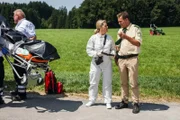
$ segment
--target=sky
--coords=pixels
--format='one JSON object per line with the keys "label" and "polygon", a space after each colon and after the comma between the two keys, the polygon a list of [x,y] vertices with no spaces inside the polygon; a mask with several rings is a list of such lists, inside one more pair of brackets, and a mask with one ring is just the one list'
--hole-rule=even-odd
{"label": "sky", "polygon": [[57,9],[58,9],[58,8],[63,6],[67,8],[68,11],[70,11],[75,5],[77,9],[78,8],[84,0],[0,0],[0,2],[12,3],[16,2],[17,3],[27,3],[27,4],[31,1],[39,1],[43,2],[43,1],[47,3],[48,5],[53,7]]}

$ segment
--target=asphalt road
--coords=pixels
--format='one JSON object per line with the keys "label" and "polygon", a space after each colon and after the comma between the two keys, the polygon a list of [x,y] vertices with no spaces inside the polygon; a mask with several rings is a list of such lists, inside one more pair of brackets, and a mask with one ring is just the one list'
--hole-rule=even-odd
{"label": "asphalt road", "polygon": [[119,110],[115,110],[114,106],[119,103],[115,102],[112,103],[113,107],[112,109],[108,110],[103,102],[101,98],[97,100],[96,104],[94,106],[87,108],[85,105],[88,100],[86,98],[82,97],[69,96],[55,95],[42,95],[36,94],[32,93],[34,94],[28,94],[28,99],[25,101],[21,101],[19,102],[15,101],[11,101],[10,96],[6,95],[3,97],[6,103],[6,104],[0,106],[0,120],[180,120],[180,103],[170,103],[166,102],[160,103],[141,103],[141,110],[139,114],[133,114],[132,111],[132,107],[130,103],[130,108]]}

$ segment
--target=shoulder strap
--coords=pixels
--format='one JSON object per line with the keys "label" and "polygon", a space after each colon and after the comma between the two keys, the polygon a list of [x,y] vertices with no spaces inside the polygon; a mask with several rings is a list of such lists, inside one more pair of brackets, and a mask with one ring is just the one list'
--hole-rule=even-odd
{"label": "shoulder strap", "polygon": [[106,43],[106,41],[107,35],[105,35],[104,40],[103,47]]}

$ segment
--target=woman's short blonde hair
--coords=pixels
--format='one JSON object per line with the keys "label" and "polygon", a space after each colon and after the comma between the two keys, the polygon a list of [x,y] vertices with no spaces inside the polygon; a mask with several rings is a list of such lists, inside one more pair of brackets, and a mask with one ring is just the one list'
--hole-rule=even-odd
{"label": "woman's short blonde hair", "polygon": [[13,13],[16,15],[21,16],[19,17],[25,18],[26,17],[25,14],[22,9],[16,9]]}
{"label": "woman's short blonde hair", "polygon": [[96,29],[94,31],[95,34],[99,32],[101,27],[102,27],[105,22],[106,24],[106,20],[98,20],[96,23]]}

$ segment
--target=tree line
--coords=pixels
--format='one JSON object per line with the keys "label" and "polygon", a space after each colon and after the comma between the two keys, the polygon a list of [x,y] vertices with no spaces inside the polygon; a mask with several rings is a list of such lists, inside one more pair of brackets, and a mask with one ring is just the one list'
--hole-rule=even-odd
{"label": "tree line", "polygon": [[13,11],[20,8],[24,11],[26,15],[26,19],[30,20],[35,24],[36,28],[47,29],[57,29],[64,28],[64,29],[68,28],[72,29],[81,28],[95,28],[95,22],[99,19],[103,19],[107,20],[108,26],[111,28],[115,28],[119,27],[116,15],[122,11],[126,11],[130,14],[131,18],[131,22],[136,24],[142,27],[149,27],[149,23],[154,23],[158,26],[180,26],[180,0],[84,0],[79,8],[74,7],[68,12],[67,8],[62,5],[57,10],[45,2],[36,1],[38,2],[30,2],[27,4],[14,3],[12,4],[4,2],[0,3],[0,14],[4,16],[9,22],[12,27],[14,26],[13,21]]}

